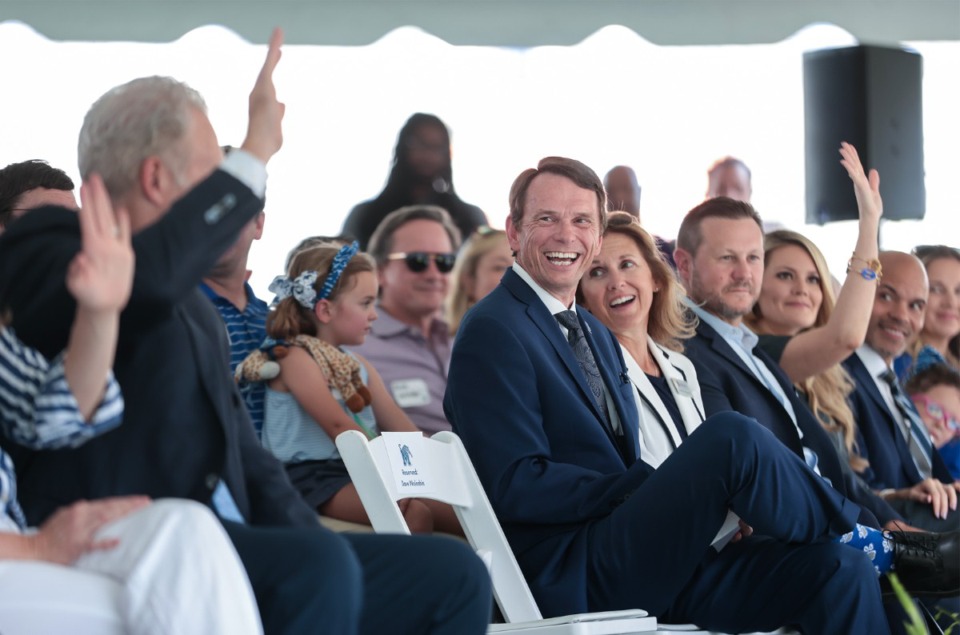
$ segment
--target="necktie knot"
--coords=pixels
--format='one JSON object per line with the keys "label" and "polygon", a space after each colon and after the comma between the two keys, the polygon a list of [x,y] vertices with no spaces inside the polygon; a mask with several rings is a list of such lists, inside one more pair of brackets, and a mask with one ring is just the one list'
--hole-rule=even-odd
{"label": "necktie knot", "polygon": [[892,369],[887,369],[878,376],[889,385],[893,388],[899,388],[899,387],[896,375]]}
{"label": "necktie knot", "polygon": [[557,321],[563,326],[569,330],[579,330],[580,326],[576,312],[572,310],[566,310],[555,314]]}

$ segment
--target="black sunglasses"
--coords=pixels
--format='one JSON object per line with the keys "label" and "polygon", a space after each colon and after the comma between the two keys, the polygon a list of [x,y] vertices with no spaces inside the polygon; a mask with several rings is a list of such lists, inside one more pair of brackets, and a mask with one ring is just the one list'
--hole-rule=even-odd
{"label": "black sunglasses", "polygon": [[439,273],[448,273],[453,269],[457,254],[451,253],[406,252],[391,253],[387,256],[387,260],[391,261],[398,260],[403,260],[410,271],[417,273],[425,271],[428,267],[431,260],[433,260]]}

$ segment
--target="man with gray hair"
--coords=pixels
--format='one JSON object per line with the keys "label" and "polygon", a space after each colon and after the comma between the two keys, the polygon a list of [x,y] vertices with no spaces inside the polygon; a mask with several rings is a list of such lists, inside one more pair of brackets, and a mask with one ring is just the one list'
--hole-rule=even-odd
{"label": "man with gray hair", "polygon": [[[197,288],[201,278],[262,208],[266,177],[265,164],[281,146],[283,105],[277,101],[271,76],[280,56],[280,30],[271,39],[267,59],[251,94],[249,127],[243,146],[224,159],[199,94],[171,78],[141,78],[109,91],[94,104],[84,121],[79,147],[82,176],[102,175],[114,206],[129,211],[137,263],[131,299],[122,316],[114,371],[127,403],[124,425],[73,452],[35,453],[5,445],[19,467],[21,500],[29,519],[36,524],[65,502],[134,492],[155,497],[183,497],[206,503],[216,511],[243,562],[257,598],[266,633],[364,632],[439,633],[484,632],[490,605],[489,578],[480,560],[463,545],[430,537],[340,536],[320,528],[315,515],[291,486],[280,464],[259,445],[228,367],[228,346],[220,316]],[[0,295],[8,304],[21,339],[50,356],[64,347],[74,306],[63,286],[63,272],[80,246],[75,214],[50,208],[26,217],[4,234],[0,251]]]}
{"label": "man with gray hair", "polygon": [[379,319],[371,325],[371,331],[364,344],[353,349],[368,360],[379,372],[394,399],[418,428],[429,434],[451,429],[443,412],[442,402],[448,375],[451,347],[449,325],[439,316],[449,290],[449,278],[460,243],[460,233],[445,210],[437,206],[415,205],[398,209],[386,216],[371,237],[369,251],[377,263],[380,288]]}

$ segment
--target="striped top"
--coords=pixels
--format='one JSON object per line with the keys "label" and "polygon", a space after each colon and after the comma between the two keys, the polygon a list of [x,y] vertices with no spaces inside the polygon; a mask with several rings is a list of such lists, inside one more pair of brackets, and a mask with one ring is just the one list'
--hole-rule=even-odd
{"label": "striped top", "polygon": [[[231,351],[230,362],[231,371],[235,372],[236,368],[252,352],[258,349],[266,337],[265,322],[269,309],[267,303],[257,298],[249,284],[244,283],[248,302],[246,308],[242,313],[228,300],[219,295],[206,284],[201,283],[200,288],[212,302],[224,321]],[[264,412],[265,382],[242,382],[239,387],[251,420],[258,436],[260,436],[263,424]]]}
{"label": "striped top", "polygon": [[[50,363],[38,352],[23,345],[9,327],[0,330],[0,433],[15,443],[37,450],[76,447],[94,437],[118,426],[122,421],[123,402],[119,387],[111,372],[108,376],[105,395],[89,424],[85,422],[64,375],[63,353]],[[23,530],[26,526],[26,521],[16,497],[16,480],[13,462],[7,454],[0,449],[0,530]]]}

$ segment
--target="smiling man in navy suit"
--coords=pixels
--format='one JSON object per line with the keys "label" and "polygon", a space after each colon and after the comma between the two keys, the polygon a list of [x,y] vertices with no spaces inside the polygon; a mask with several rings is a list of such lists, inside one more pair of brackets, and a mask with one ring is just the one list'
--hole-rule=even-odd
{"label": "smiling man in navy suit", "polygon": [[892,362],[922,330],[928,291],[927,279],[922,263],[910,254],[890,251],[879,254],[882,271],[864,344],[843,363],[855,384],[850,400],[859,431],[858,449],[870,463],[864,474],[865,480],[876,489],[913,525],[933,531],[948,531],[960,528],[960,515],[957,510],[958,488],[933,444],[911,401],[906,398],[892,369]]}
{"label": "smiling man in navy suit", "polygon": [[[827,485],[761,426],[731,411],[706,420],[656,471],[639,458],[637,413],[619,345],[610,331],[574,302],[576,286],[598,251],[606,219],[604,190],[596,173],[578,161],[550,156],[520,175],[512,185],[506,231],[517,261],[495,290],[468,312],[456,337],[444,405],[447,417],[462,438],[542,612],[548,616],[587,611],[641,608],[666,621],[693,622],[708,629],[740,632],[794,625],[809,633],[887,633],[876,575],[863,553],[830,540],[852,528],[860,509]],[[765,537],[742,535],[718,551],[710,546],[731,509]]]}

